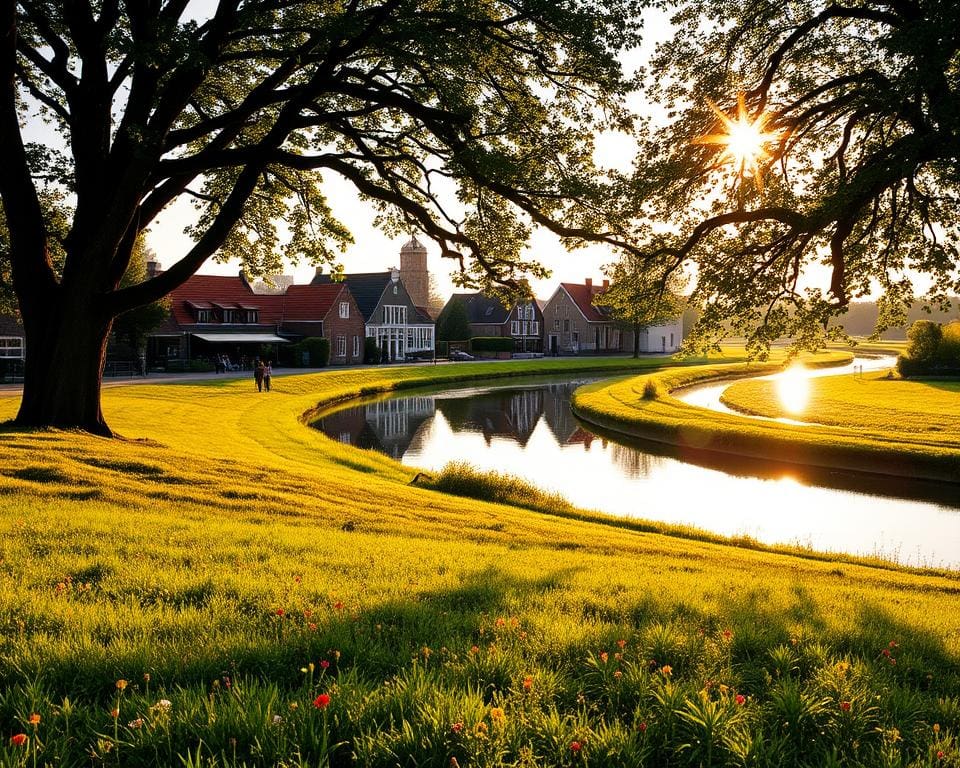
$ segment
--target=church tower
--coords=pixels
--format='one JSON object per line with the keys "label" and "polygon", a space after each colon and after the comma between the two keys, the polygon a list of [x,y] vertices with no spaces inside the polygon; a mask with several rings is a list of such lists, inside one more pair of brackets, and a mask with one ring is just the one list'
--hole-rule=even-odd
{"label": "church tower", "polygon": [[415,305],[419,307],[429,307],[429,275],[427,263],[427,248],[413,235],[410,240],[400,248],[400,277]]}

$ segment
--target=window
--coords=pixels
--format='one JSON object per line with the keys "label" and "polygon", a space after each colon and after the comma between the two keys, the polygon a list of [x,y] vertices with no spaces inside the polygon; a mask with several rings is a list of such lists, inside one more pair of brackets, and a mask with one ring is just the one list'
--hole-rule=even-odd
{"label": "window", "polygon": [[360,337],[357,335],[353,335],[353,357],[359,357],[360,353]]}
{"label": "window", "polygon": [[384,305],[384,323],[388,325],[402,325],[406,324],[406,306],[396,305]]}
{"label": "window", "polygon": [[244,313],[244,318],[243,322],[250,324],[258,323],[258,310],[247,309]]}
{"label": "window", "polygon": [[339,317],[343,319],[349,318],[349,311],[350,307],[348,301],[341,301],[339,304]]}
{"label": "window", "polygon": [[674,345],[674,333],[671,333],[670,336],[670,346],[673,347]]}
{"label": "window", "polygon": [[197,317],[197,323],[207,323],[211,322],[211,314],[209,309],[199,309],[196,311]]}
{"label": "window", "polygon": [[553,328],[556,332],[560,330],[560,321],[559,319],[555,319],[553,323]]}
{"label": "window", "polygon": [[534,319],[534,313],[533,304],[528,303],[522,306],[522,310],[523,314],[522,319],[530,320]]}
{"label": "window", "polygon": [[23,339],[19,337],[0,337],[0,358],[5,359],[23,359]]}
{"label": "window", "polygon": [[223,323],[235,323],[239,322],[239,313],[237,310],[229,309],[223,309]]}
{"label": "window", "polygon": [[529,335],[534,336],[539,336],[540,332],[539,325],[538,321],[534,320],[529,323]]}
{"label": "window", "polygon": [[516,336],[520,335],[520,322],[515,320],[511,321],[511,335]]}
{"label": "window", "polygon": [[563,324],[563,328],[564,332],[569,332],[570,328],[570,323],[569,319],[564,319]]}
{"label": "window", "polygon": [[336,347],[337,351],[336,353],[337,357],[346,357],[346,337],[343,335],[338,335],[336,338]]}

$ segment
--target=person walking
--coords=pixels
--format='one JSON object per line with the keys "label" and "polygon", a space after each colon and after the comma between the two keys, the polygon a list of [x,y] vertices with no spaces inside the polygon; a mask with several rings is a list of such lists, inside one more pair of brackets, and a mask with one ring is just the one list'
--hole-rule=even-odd
{"label": "person walking", "polygon": [[263,390],[265,367],[263,362],[258,357],[254,363],[254,377],[258,392],[262,392]]}
{"label": "person walking", "polygon": [[263,381],[265,389],[268,393],[271,389],[272,369],[272,361],[267,361],[267,362],[264,368],[263,377]]}

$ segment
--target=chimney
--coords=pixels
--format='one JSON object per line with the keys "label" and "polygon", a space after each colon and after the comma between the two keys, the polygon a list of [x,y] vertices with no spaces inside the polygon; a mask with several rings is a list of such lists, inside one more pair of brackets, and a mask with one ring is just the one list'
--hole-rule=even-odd
{"label": "chimney", "polygon": [[151,260],[146,262],[147,277],[152,278],[163,272],[163,270],[159,262],[155,260]]}
{"label": "chimney", "polygon": [[391,279],[395,284],[399,280],[400,276],[400,271],[395,267],[391,267]]}
{"label": "chimney", "polygon": [[588,289],[592,289],[592,278],[586,278],[585,280],[585,284]]}
{"label": "chimney", "polygon": [[609,284],[609,279],[604,279],[602,283],[602,287],[603,291],[607,291],[609,288],[610,282]]}

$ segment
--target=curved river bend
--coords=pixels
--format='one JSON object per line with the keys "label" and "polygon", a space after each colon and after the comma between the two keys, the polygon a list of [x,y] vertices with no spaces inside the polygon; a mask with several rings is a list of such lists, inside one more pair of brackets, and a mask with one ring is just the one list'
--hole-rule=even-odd
{"label": "curved river bend", "polygon": [[[436,471],[452,461],[465,461],[479,468],[522,476],[545,490],[558,492],[578,506],[612,514],[693,526],[727,536],[746,535],[763,542],[797,544],[819,550],[878,556],[912,565],[960,569],[960,491],[957,486],[782,465],[714,454],[694,455],[654,443],[606,436],[586,427],[572,415],[568,399],[578,386],[597,379],[581,377],[547,382],[540,378],[445,390],[427,390],[384,399],[370,399],[323,415],[313,425],[338,441],[381,451],[406,464]],[[727,384],[692,388],[688,396],[699,405],[716,399]]]}

